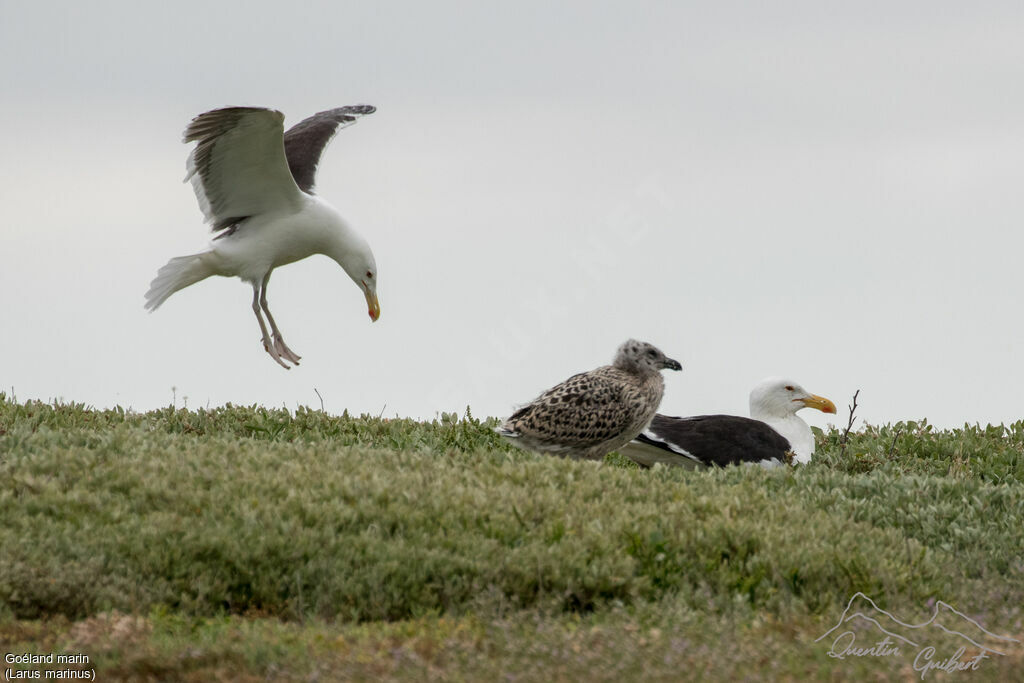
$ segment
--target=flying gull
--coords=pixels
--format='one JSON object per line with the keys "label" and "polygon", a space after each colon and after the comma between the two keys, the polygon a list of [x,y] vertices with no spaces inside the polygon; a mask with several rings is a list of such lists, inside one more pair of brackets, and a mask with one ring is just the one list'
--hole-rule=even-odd
{"label": "flying gull", "polygon": [[689,417],[670,417],[656,414],[649,427],[620,452],[642,465],[650,466],[657,462],[688,467],[753,463],[766,467],[772,467],[791,462],[797,464],[809,462],[815,447],[814,437],[809,426],[796,413],[807,406],[828,413],[836,413],[836,407],[830,400],[810,393],[791,380],[773,377],[761,381],[750,393],[750,418],[727,415],[712,415]]}
{"label": "flying gull", "polygon": [[660,404],[664,390],[664,382],[660,373],[662,369],[681,370],[681,363],[669,358],[649,343],[630,340],[619,346],[613,364],[575,375],[545,392],[535,400],[518,410],[496,430],[518,447],[536,452],[574,458],[599,459],[636,437],[648,424]]}
{"label": "flying gull", "polygon": [[321,153],[337,131],[376,111],[372,105],[354,105],[319,112],[283,132],[284,115],[280,111],[253,107],[229,107],[212,110],[195,117],[184,132],[184,142],[198,142],[188,157],[186,181],[190,179],[204,217],[216,234],[206,251],[172,259],[159,270],[146,295],[146,308],[152,312],[176,291],[214,275],[241,278],[253,287],[252,308],[260,327],[263,347],[276,362],[288,370],[288,363],[298,364],[300,357],[287,346],[267,305],[267,287],[273,269],[320,253],[335,260],[364,293],[372,322],[381,314],[376,292],[377,268],[369,245],[333,208],[314,193],[315,176]]}

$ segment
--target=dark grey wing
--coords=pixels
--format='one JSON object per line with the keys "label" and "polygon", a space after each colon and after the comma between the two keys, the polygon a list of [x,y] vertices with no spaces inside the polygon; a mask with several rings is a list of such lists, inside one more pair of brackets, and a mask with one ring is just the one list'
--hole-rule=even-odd
{"label": "dark grey wing", "polygon": [[284,135],[285,152],[290,170],[295,182],[302,191],[312,194],[314,189],[316,172],[323,150],[339,129],[352,124],[361,116],[372,114],[377,109],[370,105],[351,105],[317,113],[305,119],[289,129]]}
{"label": "dark grey wing", "polygon": [[726,415],[712,415],[681,418],[659,415],[655,416],[647,430],[637,437],[637,441],[694,459],[706,465],[725,466],[731,464],[754,463],[777,460],[781,463],[787,462],[786,454],[791,448],[789,441],[764,422],[743,417]]}

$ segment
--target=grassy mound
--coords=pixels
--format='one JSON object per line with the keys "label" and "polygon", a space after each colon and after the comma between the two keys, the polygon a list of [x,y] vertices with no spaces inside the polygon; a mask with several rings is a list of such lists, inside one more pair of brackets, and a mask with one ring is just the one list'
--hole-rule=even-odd
{"label": "grassy mound", "polygon": [[925,423],[907,423],[855,432],[844,450],[837,432],[822,434],[815,464],[792,470],[745,468],[692,472],[663,468],[645,471],[615,463],[572,462],[521,453],[502,444],[490,429],[495,422],[446,415],[431,423],[228,406],[212,410],[94,411],[80,405],[18,404],[0,397],[0,611],[21,620],[60,615],[75,620],[102,612],[147,613],[157,608],[193,617],[257,613],[291,620],[311,618],[359,622],[530,609],[570,614],[668,601],[689,609],[723,614],[738,604],[767,615],[837,614],[855,591],[884,596],[889,605],[920,605],[929,598],[995,607],[1024,604],[1024,424],[937,432]]}

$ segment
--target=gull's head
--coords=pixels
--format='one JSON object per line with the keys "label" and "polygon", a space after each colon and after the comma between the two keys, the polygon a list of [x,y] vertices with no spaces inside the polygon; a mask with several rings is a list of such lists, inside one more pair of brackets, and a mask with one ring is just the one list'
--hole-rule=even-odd
{"label": "gull's head", "polygon": [[368,308],[368,314],[372,321],[376,321],[380,315],[380,307],[377,295],[377,286],[378,274],[374,257],[368,245],[360,239],[358,242],[349,245],[335,260],[339,263],[349,276],[360,288],[364,294]]}
{"label": "gull's head", "polygon": [[804,408],[813,408],[826,413],[836,414],[836,406],[829,399],[807,392],[803,387],[789,379],[774,377],[770,377],[758,383],[750,393],[750,416],[760,420],[765,417],[778,418],[785,418]]}
{"label": "gull's head", "polygon": [[656,373],[664,368],[677,371],[681,370],[681,364],[676,360],[669,358],[656,347],[648,343],[630,339],[622,344],[617,351],[613,365],[626,371],[646,373]]}
{"label": "gull's head", "polygon": [[380,317],[380,306],[376,291],[376,271],[375,266],[369,266],[363,273],[359,283],[363,290],[368,308],[368,313],[373,323]]}

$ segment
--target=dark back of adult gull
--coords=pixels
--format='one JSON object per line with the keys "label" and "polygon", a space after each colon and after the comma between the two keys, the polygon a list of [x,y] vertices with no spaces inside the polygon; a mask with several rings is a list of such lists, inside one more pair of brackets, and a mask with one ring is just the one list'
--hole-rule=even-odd
{"label": "dark back of adult gull", "polygon": [[658,463],[692,468],[702,466],[726,466],[732,464],[757,464],[763,467],[775,467],[784,464],[802,464],[810,461],[815,449],[814,437],[809,425],[796,414],[802,408],[813,408],[833,415],[837,409],[830,399],[810,393],[794,381],[771,376],[759,382],[750,393],[750,417],[727,415],[706,415],[687,417],[655,415],[649,426],[620,452],[641,465],[648,466]]}
{"label": "dark back of adult gull", "polygon": [[668,357],[650,343],[629,340],[620,346],[612,364],[573,376],[542,394],[532,402],[518,410],[497,429],[498,433],[519,447],[536,452],[574,458],[598,459],[633,439],[647,426],[660,404],[665,389],[660,370],[681,370],[681,363]]}
{"label": "dark back of adult gull", "polygon": [[321,153],[337,131],[376,111],[369,105],[352,105],[317,113],[284,132],[284,115],[279,111],[254,107],[228,107],[209,111],[194,118],[184,133],[184,142],[198,142],[188,157],[186,180],[190,180],[205,220],[216,234],[206,251],[172,259],[160,269],[146,294],[146,309],[153,311],[178,290],[214,275],[239,277],[253,287],[252,309],[260,326],[262,347],[282,368],[299,363],[300,357],[288,347],[267,305],[267,287],[273,269],[318,254],[326,255],[338,263],[363,292],[372,322],[381,314],[377,294],[377,269],[370,246],[330,205],[315,194],[315,176]]}

